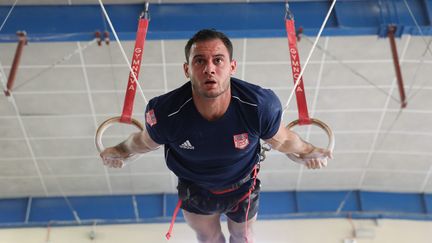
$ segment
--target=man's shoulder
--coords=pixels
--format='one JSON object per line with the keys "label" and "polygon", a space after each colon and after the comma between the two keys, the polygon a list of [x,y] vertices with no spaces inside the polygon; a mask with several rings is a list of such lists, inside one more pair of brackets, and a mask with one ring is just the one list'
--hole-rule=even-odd
{"label": "man's shoulder", "polygon": [[157,96],[153,98],[149,101],[149,106],[153,108],[156,107],[164,107],[168,109],[175,108],[180,104],[184,103],[186,101],[192,97],[191,88],[190,82],[188,82],[183,85],[179,87],[164,94]]}
{"label": "man's shoulder", "polygon": [[258,85],[250,83],[246,81],[235,78],[231,78],[232,90],[232,95],[238,97],[238,98],[247,102],[259,105],[263,103],[274,102],[277,98],[275,94],[272,90],[264,88]]}
{"label": "man's shoulder", "polygon": [[170,120],[174,122],[172,119],[167,118],[172,117],[173,114],[177,114],[187,104],[192,100],[192,94],[190,82],[183,84],[182,86],[164,94],[153,98],[150,100],[147,106],[147,112],[151,111],[157,118],[159,123],[163,123],[166,121]]}
{"label": "man's shoulder", "polygon": [[234,87],[238,87],[245,88],[252,91],[259,91],[260,89],[264,89],[261,86],[248,82],[244,80],[239,79],[234,77],[231,77],[231,82]]}

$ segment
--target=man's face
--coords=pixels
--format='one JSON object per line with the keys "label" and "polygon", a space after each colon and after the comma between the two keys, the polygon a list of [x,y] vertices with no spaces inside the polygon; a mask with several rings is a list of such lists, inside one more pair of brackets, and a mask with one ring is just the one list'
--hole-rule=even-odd
{"label": "man's face", "polygon": [[206,98],[215,98],[227,91],[230,87],[230,76],[236,72],[236,61],[230,59],[228,50],[220,39],[212,39],[214,40],[203,41],[193,44],[191,48],[188,63],[184,63],[184,70],[186,77],[191,79],[192,87],[194,94]]}

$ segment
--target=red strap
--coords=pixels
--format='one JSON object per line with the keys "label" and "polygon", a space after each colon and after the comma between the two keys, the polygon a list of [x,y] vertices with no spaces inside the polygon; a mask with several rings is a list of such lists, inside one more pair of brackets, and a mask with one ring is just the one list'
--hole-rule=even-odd
{"label": "red strap", "polygon": [[239,202],[243,201],[247,196],[248,200],[248,205],[246,210],[245,219],[245,233],[244,238],[245,236],[245,242],[247,243],[249,242],[248,235],[248,217],[251,203],[251,199],[250,197],[254,189],[255,189],[257,176],[258,171],[258,167],[257,164],[254,168],[253,173],[253,182],[252,186],[249,190],[247,194],[240,199]]}
{"label": "red strap", "polygon": [[[136,37],[135,46],[132,59],[131,67],[136,78],[138,80],[141,63],[142,58],[144,49],[144,45],[146,37],[148,26],[149,20],[145,18],[140,18]],[[132,73],[130,71],[125,97],[123,109],[120,121],[124,123],[131,123],[131,119],[136,89],[137,83],[136,85],[135,79]]]}
{"label": "red strap", "polygon": [[225,194],[236,190],[239,188],[230,188],[228,189],[227,189],[219,191],[212,191],[210,192],[216,195],[220,195]]}
{"label": "red strap", "polygon": [[166,236],[166,237],[168,241],[171,237],[174,224],[179,210],[182,204],[182,201],[179,199],[176,206],[174,211],[173,214],[170,225],[168,232],[167,231]]}
{"label": "red strap", "polygon": [[[253,183],[250,189],[249,190],[238,202],[239,203],[246,199],[247,198],[249,198],[248,205],[246,212],[245,219],[246,217],[245,226],[245,239],[247,243],[248,241],[247,235],[248,225],[247,223],[248,219],[248,215],[250,208],[250,196],[252,192],[255,188],[258,171],[258,165],[255,165],[254,169],[253,170]],[[179,199],[176,206],[174,211],[172,217],[169,229],[166,235],[167,241],[171,238],[173,227],[180,208],[182,204],[182,203],[181,199]]]}
{"label": "red strap", "polygon": [[251,201],[250,196],[252,192],[251,190],[250,190],[247,195],[248,195],[248,204],[245,216],[245,233],[244,238],[245,236],[245,242],[247,243],[249,242],[248,233],[248,218],[250,207]]}
{"label": "red strap", "polygon": [[[297,47],[297,38],[295,29],[294,20],[292,19],[286,19],[286,28],[288,40],[291,64],[294,82],[296,82],[301,72],[301,68],[299,54]],[[295,90],[298,110],[299,114],[299,125],[311,124],[310,117],[309,119],[307,104],[305,94],[304,92],[303,77],[300,77],[300,81]]]}

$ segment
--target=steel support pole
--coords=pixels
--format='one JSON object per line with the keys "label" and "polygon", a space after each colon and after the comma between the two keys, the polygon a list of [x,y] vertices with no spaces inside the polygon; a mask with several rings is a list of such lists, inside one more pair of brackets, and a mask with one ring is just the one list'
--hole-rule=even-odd
{"label": "steel support pole", "polygon": [[399,91],[401,103],[401,108],[405,108],[407,105],[406,97],[404,87],[402,74],[398,56],[398,54],[395,39],[396,26],[392,25],[388,25],[388,36],[391,47],[391,48],[396,75]]}
{"label": "steel support pole", "polygon": [[16,32],[19,39],[18,41],[18,45],[16,50],[12,65],[10,70],[8,79],[7,83],[7,87],[5,91],[4,91],[6,96],[10,96],[10,94],[11,90],[12,90],[19,64],[22,54],[23,47],[27,44],[27,37],[26,32],[22,31]]}

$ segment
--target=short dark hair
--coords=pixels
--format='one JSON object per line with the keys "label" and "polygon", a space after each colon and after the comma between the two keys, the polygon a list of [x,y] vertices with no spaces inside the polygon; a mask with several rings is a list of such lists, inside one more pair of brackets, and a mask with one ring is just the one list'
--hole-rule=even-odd
{"label": "short dark hair", "polygon": [[189,59],[190,52],[192,45],[198,42],[202,41],[206,41],[210,40],[219,39],[223,42],[227,49],[229,53],[230,60],[232,60],[233,54],[233,47],[232,43],[228,37],[223,33],[215,30],[216,29],[203,29],[194,34],[194,36],[190,39],[189,39],[185,47],[185,52],[186,62],[188,62],[188,57]]}

